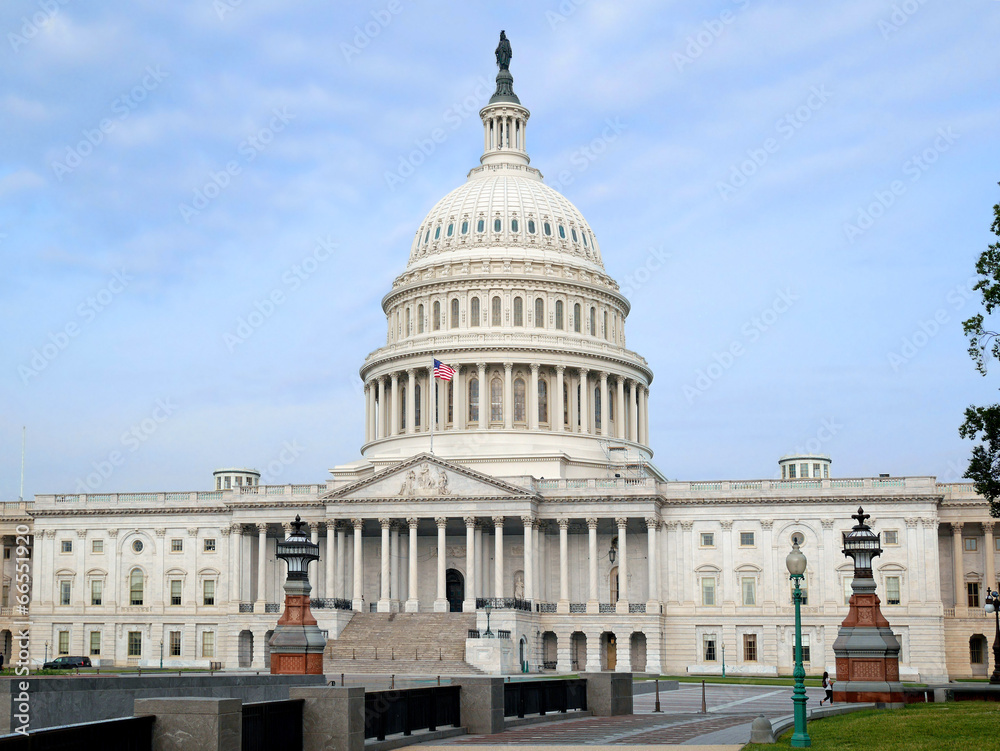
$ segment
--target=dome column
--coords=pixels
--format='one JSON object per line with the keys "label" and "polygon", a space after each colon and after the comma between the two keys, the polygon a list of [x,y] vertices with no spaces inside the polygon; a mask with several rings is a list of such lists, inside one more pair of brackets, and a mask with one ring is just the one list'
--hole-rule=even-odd
{"label": "dome column", "polygon": [[504,428],[509,430],[513,428],[513,392],[512,371],[513,363],[507,362],[503,364],[504,370],[504,395],[503,414]]}
{"label": "dome column", "polygon": [[556,370],[555,416],[550,416],[550,427],[555,424],[555,430],[560,432],[564,430],[564,397],[563,393],[564,389],[564,376],[565,366],[557,365]]}
{"label": "dome column", "polygon": [[620,439],[625,439],[625,424],[626,426],[625,411],[624,378],[620,376],[616,378],[617,391],[616,406],[616,415],[615,436]]}
{"label": "dome column", "polygon": [[608,387],[608,372],[600,372],[600,395],[601,399],[600,412],[601,424],[599,433],[603,437],[611,434],[609,423],[609,407],[608,400],[609,396]]}
{"label": "dome column", "polygon": [[385,378],[380,376],[377,380],[378,386],[377,420],[376,429],[376,439],[378,439],[386,437],[386,399]]}
{"label": "dome column", "polygon": [[478,426],[480,430],[486,430],[488,426],[488,418],[487,409],[489,405],[489,397],[488,399],[489,390],[486,384],[486,363],[477,363],[478,379],[479,422]]}
{"label": "dome column", "polygon": [[638,418],[638,383],[634,380],[630,382],[629,407],[629,440],[633,442],[638,442],[638,432],[637,428]]}
{"label": "dome column", "polygon": [[641,406],[640,410],[641,416],[640,425],[641,427],[639,441],[644,445],[649,445],[649,432],[648,395],[648,388],[643,385],[640,389],[640,402]]}
{"label": "dome column", "polygon": [[452,429],[457,431],[465,428],[465,403],[467,396],[467,390],[465,384],[467,368],[460,364],[453,366],[456,372],[452,382],[453,400]]}
{"label": "dome column", "polygon": [[408,376],[408,380],[406,408],[406,433],[411,434],[416,433],[415,418],[415,403],[416,399],[415,382],[415,370],[411,368],[406,371]]}
{"label": "dome column", "polygon": [[399,392],[398,373],[394,371],[391,375],[390,415],[390,421],[389,432],[391,436],[395,436],[399,434]]}
{"label": "dome column", "polygon": [[579,368],[579,374],[580,398],[579,402],[580,406],[580,432],[586,434],[590,434],[590,409],[588,405],[589,384],[588,369],[584,368]]}
{"label": "dome column", "polygon": [[538,430],[539,426],[538,411],[539,413],[539,371],[540,367],[538,363],[530,363],[531,375],[531,384],[529,394],[528,411],[529,409],[528,419],[529,429],[534,430]]}

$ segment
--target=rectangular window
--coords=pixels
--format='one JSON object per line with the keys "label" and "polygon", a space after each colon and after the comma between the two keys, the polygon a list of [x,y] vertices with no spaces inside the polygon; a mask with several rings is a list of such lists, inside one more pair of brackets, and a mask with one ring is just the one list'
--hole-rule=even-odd
{"label": "rectangular window", "polygon": [[740,532],[740,547],[753,547],[755,544],[755,532]]}
{"label": "rectangular window", "polygon": [[103,554],[104,550],[104,541],[100,539],[96,539],[92,541],[92,553],[97,554]]}
{"label": "rectangular window", "polygon": [[716,651],[716,637],[713,635],[707,635],[703,637],[703,643],[704,661],[709,662],[713,662],[717,660]]}
{"label": "rectangular window", "polygon": [[898,545],[898,530],[885,530],[883,536],[883,542],[887,545]]}
{"label": "rectangular window", "polygon": [[103,580],[97,579],[91,580],[91,605],[98,606],[102,605],[103,601]]}
{"label": "rectangular window", "polygon": [[61,553],[72,553],[73,545],[71,540],[61,540]]}
{"label": "rectangular window", "polygon": [[901,601],[900,594],[900,577],[896,576],[888,576],[886,579],[886,596],[888,605],[899,605]]}
{"label": "rectangular window", "polygon": [[829,465],[824,464],[823,467],[823,478],[825,479],[829,478]]}
{"label": "rectangular window", "polygon": [[101,631],[90,631],[90,655],[101,655]]}
{"label": "rectangular window", "polygon": [[714,533],[709,533],[703,532],[700,537],[701,541],[701,547],[714,547]]}
{"label": "rectangular window", "polygon": [[801,639],[802,659],[803,663],[811,663],[810,638],[809,634],[802,634]]}
{"label": "rectangular window", "polygon": [[60,581],[60,605],[71,605],[71,582],[67,580]]}
{"label": "rectangular window", "polygon": [[178,606],[182,604],[182,580],[170,580],[170,592],[171,600],[170,602],[171,606]]}
{"label": "rectangular window", "polygon": [[756,586],[756,579],[752,577],[744,577],[742,580],[742,600],[744,606],[755,606],[756,604],[755,590]]}
{"label": "rectangular window", "polygon": [[973,637],[970,641],[970,662],[973,664],[983,664],[984,660],[984,656],[983,643],[981,638]]}
{"label": "rectangular window", "polygon": [[809,467],[808,463],[801,463],[800,466],[800,474],[801,478],[809,478]]}
{"label": "rectangular window", "polygon": [[978,539],[974,537],[965,537],[964,540],[964,550],[967,552],[976,552],[978,549]]}
{"label": "rectangular window", "polygon": [[169,631],[169,656],[176,657],[181,656],[181,631]]}
{"label": "rectangular window", "polygon": [[813,466],[813,477],[818,479],[821,475],[820,470],[820,464],[818,463],[814,463]]}
{"label": "rectangular window", "polygon": [[127,637],[127,657],[142,657],[142,636],[141,632],[135,631],[129,631]]}
{"label": "rectangular window", "polygon": [[171,538],[171,552],[175,553],[178,552],[183,552],[183,540],[180,538]]}
{"label": "rectangular window", "polygon": [[705,577],[701,579],[702,599],[702,604],[706,606],[715,606],[716,602],[715,593],[715,579],[712,577]]}
{"label": "rectangular window", "polygon": [[58,631],[58,654],[63,655],[68,655],[69,651],[69,631]]}
{"label": "rectangular window", "polygon": [[743,634],[743,658],[745,662],[757,662],[757,639],[756,634]]}
{"label": "rectangular window", "polygon": [[978,582],[966,582],[967,590],[968,608],[980,608],[980,591]]}
{"label": "rectangular window", "polygon": [[225,490],[226,489],[231,489],[231,477],[227,475],[224,479]]}
{"label": "rectangular window", "polygon": [[789,479],[796,479],[796,465],[791,464],[788,465],[789,475]]}
{"label": "rectangular window", "polygon": [[216,540],[213,538],[206,538],[204,541],[204,548],[203,548],[205,552],[214,552],[216,549]]}
{"label": "rectangular window", "polygon": [[215,604],[215,580],[205,580],[203,583],[203,604],[207,606]]}
{"label": "rectangular window", "polygon": [[215,633],[211,631],[206,631],[202,633],[202,657],[208,657],[210,658],[215,656]]}

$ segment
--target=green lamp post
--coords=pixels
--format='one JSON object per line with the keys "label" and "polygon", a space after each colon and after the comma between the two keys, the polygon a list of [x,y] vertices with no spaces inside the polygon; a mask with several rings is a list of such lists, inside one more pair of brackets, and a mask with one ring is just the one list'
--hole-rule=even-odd
{"label": "green lamp post", "polygon": [[793,700],[794,706],[794,729],[790,746],[800,748],[811,746],[811,740],[807,732],[806,709],[807,698],[804,683],[805,673],[802,660],[801,605],[802,596],[800,582],[805,572],[807,561],[805,556],[799,549],[799,540],[793,537],[793,549],[786,558],[786,567],[794,584],[793,595],[795,614],[795,662],[793,674],[794,680]]}

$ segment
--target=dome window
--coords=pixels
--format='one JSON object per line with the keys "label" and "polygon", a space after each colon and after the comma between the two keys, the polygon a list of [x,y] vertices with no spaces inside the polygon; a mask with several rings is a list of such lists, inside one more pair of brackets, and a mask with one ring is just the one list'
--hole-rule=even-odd
{"label": "dome window", "polygon": [[585,232],[581,233],[584,246],[587,247],[588,245],[587,240],[587,236]]}
{"label": "dome window", "polygon": [[536,232],[535,224],[534,220],[529,219],[527,225],[528,232],[531,234],[535,234]]}
{"label": "dome window", "polygon": [[449,223],[446,234],[449,238],[453,235],[453,231],[454,227],[453,223]]}
{"label": "dome window", "polygon": [[439,226],[435,228],[435,235],[434,233],[435,240],[438,240],[440,236],[440,226]]}
{"label": "dome window", "polygon": [[551,226],[548,222],[544,222],[543,225],[543,231],[546,236],[551,236],[552,232],[551,230]]}
{"label": "dome window", "polygon": [[461,234],[464,235],[468,234],[468,232],[469,226],[468,221],[463,221],[461,227]]}
{"label": "dome window", "polygon": [[515,218],[511,220],[511,231],[516,234],[519,230],[519,225],[518,220]]}
{"label": "dome window", "polygon": [[477,232],[481,233],[484,232],[485,226],[484,219],[479,219],[477,225]]}
{"label": "dome window", "polygon": [[502,228],[502,219],[496,218],[494,222],[494,232],[497,233],[501,232]]}
{"label": "dome window", "polygon": [[574,243],[578,243],[578,238],[577,233],[575,229],[571,229],[572,239]]}
{"label": "dome window", "polygon": [[425,239],[424,242],[426,245],[429,241],[430,231],[430,229],[428,229],[425,235]]}
{"label": "dome window", "polygon": [[558,227],[559,235],[561,239],[566,239],[566,234],[563,225],[559,225]]}

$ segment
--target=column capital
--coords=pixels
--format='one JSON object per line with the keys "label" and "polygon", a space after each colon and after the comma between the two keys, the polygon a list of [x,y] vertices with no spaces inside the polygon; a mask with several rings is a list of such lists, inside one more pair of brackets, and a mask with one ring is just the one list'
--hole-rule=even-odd
{"label": "column capital", "polygon": [[657,517],[651,516],[645,518],[645,522],[648,529],[655,529],[659,527],[660,521]]}
{"label": "column capital", "polygon": [[690,531],[693,527],[694,521],[679,521],[681,528],[685,531]]}
{"label": "column capital", "polygon": [[589,530],[596,530],[598,525],[598,519],[594,517],[589,517],[585,520]]}
{"label": "column capital", "polygon": [[668,530],[676,530],[678,527],[678,521],[664,521],[663,524],[664,528]]}
{"label": "column capital", "polygon": [[[107,531],[108,536],[111,538],[116,538],[119,530],[116,528],[109,528]],[[45,530],[45,535],[51,538],[55,536],[55,530]]]}
{"label": "column capital", "polygon": [[[281,524],[282,527],[286,536],[286,538],[291,535],[292,529],[292,524],[287,522]],[[189,532],[190,534],[190,529]]]}
{"label": "column capital", "polygon": [[391,526],[393,520],[389,518],[379,518],[379,524],[383,530],[388,530]]}
{"label": "column capital", "polygon": [[191,527],[186,530],[189,537],[196,537],[198,533],[198,528],[196,527]]}
{"label": "column capital", "polygon": [[589,368],[584,367],[580,367],[576,370],[578,370],[579,375],[581,378],[585,377],[589,374],[590,370]]}
{"label": "column capital", "polygon": [[229,536],[231,532],[231,529],[229,525],[223,525],[219,530],[220,534],[225,537]]}
{"label": "column capital", "polygon": [[570,524],[570,520],[565,518],[561,518],[556,521],[560,530],[568,530]]}
{"label": "column capital", "polygon": [[566,366],[561,364],[557,364],[555,367],[556,372],[561,375],[566,370]]}
{"label": "column capital", "polygon": [[493,516],[492,519],[495,528],[501,528],[503,527],[505,516]]}
{"label": "column capital", "polygon": [[504,362],[503,365],[505,372],[505,373],[509,374],[512,370],[513,366],[513,362]]}
{"label": "column capital", "polygon": [[415,529],[418,525],[419,521],[419,518],[409,517],[405,520],[411,529]]}
{"label": "column capital", "polygon": [[443,530],[446,526],[447,522],[447,517],[435,517],[435,522],[439,530]]}
{"label": "column capital", "polygon": [[720,523],[723,530],[731,530],[734,522],[730,519],[726,519],[721,521]]}
{"label": "column capital", "polygon": [[416,368],[406,368],[406,372],[409,377],[415,377],[417,370]]}
{"label": "column capital", "polygon": [[269,525],[265,522],[257,522],[255,525],[258,531],[258,534],[266,534],[268,530]]}
{"label": "column capital", "polygon": [[821,519],[821,524],[824,529],[832,529],[835,523],[835,519],[829,518]]}
{"label": "column capital", "polygon": [[962,522],[957,522],[953,521],[951,523],[953,535],[961,535],[963,529],[964,523]]}
{"label": "column capital", "polygon": [[773,519],[761,519],[760,523],[763,530],[770,531],[773,527],[773,523],[774,525]]}
{"label": "column capital", "polygon": [[467,528],[474,528],[476,525],[476,517],[471,516],[467,516],[462,518]]}
{"label": "column capital", "polygon": [[932,517],[922,517],[921,521],[925,529],[931,529],[936,531],[939,528],[940,522],[939,520]]}
{"label": "column capital", "polygon": [[[984,532],[992,534],[994,531],[995,526],[995,522],[991,520],[987,520],[982,522],[983,528],[984,528]],[[992,552],[991,550],[986,552]]]}
{"label": "column capital", "polygon": [[540,364],[535,362],[529,364],[529,366],[532,373],[532,374],[536,374],[539,372],[540,368]]}
{"label": "column capital", "polygon": [[329,520],[329,519],[325,521],[325,526],[328,533],[336,532],[340,525],[340,522],[336,520]]}
{"label": "column capital", "polygon": [[626,527],[628,521],[627,517],[616,517],[615,521],[618,528],[621,529]]}
{"label": "column capital", "polygon": [[238,523],[232,523],[230,528],[231,528],[231,533],[238,536],[243,534],[243,525]]}
{"label": "column capital", "polygon": [[914,529],[918,526],[919,519],[914,517],[909,517],[904,519],[905,524],[908,529]]}
{"label": "column capital", "polygon": [[606,382],[610,374],[606,371],[602,370],[603,371],[599,371],[599,375],[602,382]]}
{"label": "column capital", "polygon": [[528,514],[529,515],[522,515],[521,519],[525,527],[533,527],[534,523],[535,523],[535,519],[532,515]]}
{"label": "column capital", "polygon": [[399,372],[397,371],[393,371],[390,375],[391,380],[393,384],[394,385],[398,383],[399,376]]}
{"label": "column capital", "polygon": [[[164,537],[166,532],[166,528],[158,528],[154,530],[157,537]],[[80,535],[80,530],[78,530],[78,536],[86,536],[85,535],[87,530],[83,530],[84,534]]]}
{"label": "column capital", "polygon": [[362,530],[364,522],[363,519],[354,518],[356,519],[351,519],[351,523],[355,530],[358,531]]}
{"label": "column capital", "polygon": [[488,365],[484,362],[477,362],[476,365],[477,369],[481,370],[485,370],[487,366]]}

